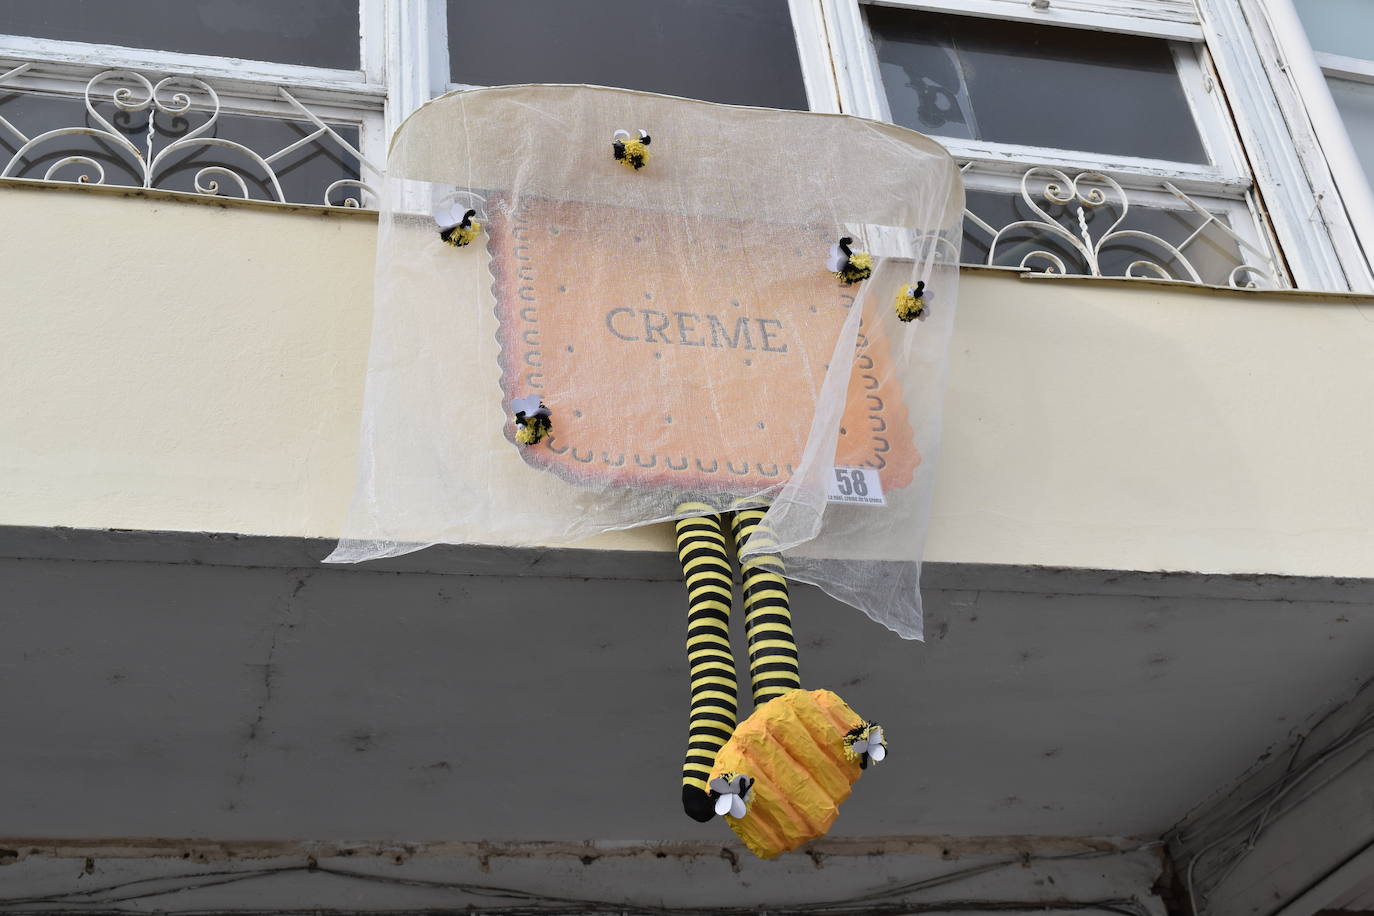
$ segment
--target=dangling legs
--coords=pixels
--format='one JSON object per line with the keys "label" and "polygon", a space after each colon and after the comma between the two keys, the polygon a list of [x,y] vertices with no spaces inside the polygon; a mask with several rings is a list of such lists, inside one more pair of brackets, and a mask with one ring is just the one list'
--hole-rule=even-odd
{"label": "dangling legs", "polygon": [[708,781],[718,753],[734,732],[737,714],[737,680],[729,635],[729,621],[733,592],[733,575],[725,545],[725,533],[715,509],[702,503],[683,503],[676,512],[700,512],[698,516],[679,520],[676,524],[678,554],[682,564],[689,598],[687,648],[691,682],[691,704],[688,748],[683,769],[683,803],[686,814],[703,823],[714,817],[714,803],[709,794]]}
{"label": "dangling legs", "polygon": [[[774,697],[800,687],[797,646],[793,632],[783,560],[778,553],[763,553],[741,558],[742,587],[753,699],[756,708]],[[732,527],[737,553],[753,538],[755,546],[775,547],[772,532],[760,524],[766,513],[765,508],[745,508],[733,512]]]}

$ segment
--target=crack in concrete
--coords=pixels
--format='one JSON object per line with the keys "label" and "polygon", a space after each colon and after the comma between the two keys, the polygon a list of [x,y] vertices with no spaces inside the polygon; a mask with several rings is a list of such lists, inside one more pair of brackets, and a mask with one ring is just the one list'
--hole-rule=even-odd
{"label": "crack in concrete", "polygon": [[237,809],[242,799],[242,791],[248,782],[249,768],[254,749],[261,736],[268,709],[275,696],[277,668],[276,659],[280,639],[284,630],[294,629],[296,616],[296,601],[313,575],[313,571],[291,570],[290,574],[296,578],[291,592],[285,599],[273,625],[265,660],[260,666],[262,673],[262,695],[248,728],[239,762],[239,767],[226,809],[232,811]]}

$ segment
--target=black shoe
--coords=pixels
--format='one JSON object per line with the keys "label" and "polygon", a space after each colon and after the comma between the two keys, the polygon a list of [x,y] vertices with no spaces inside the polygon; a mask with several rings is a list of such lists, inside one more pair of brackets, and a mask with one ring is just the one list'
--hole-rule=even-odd
{"label": "black shoe", "polygon": [[715,802],[710,794],[694,786],[684,785],[682,795],[684,811],[694,820],[703,823],[711,820],[715,815]]}

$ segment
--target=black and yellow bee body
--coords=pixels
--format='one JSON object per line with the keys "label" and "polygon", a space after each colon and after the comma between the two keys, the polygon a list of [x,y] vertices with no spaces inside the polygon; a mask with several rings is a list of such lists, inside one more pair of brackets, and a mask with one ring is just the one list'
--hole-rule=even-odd
{"label": "black and yellow bee body", "polygon": [[835,277],[847,286],[869,278],[873,271],[873,258],[868,252],[854,252],[851,248],[853,241],[852,237],[845,236],[832,246],[827,266],[833,272]]}
{"label": "black and yellow bee body", "polygon": [[472,218],[476,215],[476,210],[468,209],[460,221],[455,224],[447,226],[441,224],[439,235],[442,241],[455,247],[464,247],[470,244],[480,234],[481,224]]}
{"label": "black and yellow bee body", "polygon": [[628,131],[617,130],[613,136],[613,155],[616,161],[635,170],[643,168],[649,160],[649,152],[648,147],[651,142],[651,136],[645,131],[640,129],[638,138],[632,138]]}
{"label": "black and yellow bee body", "polygon": [[925,281],[920,281],[914,286],[905,286],[898,292],[894,305],[897,317],[903,322],[909,322],[913,320],[925,320],[928,310],[925,300]]}
{"label": "black and yellow bee body", "polygon": [[537,394],[514,400],[512,407],[516,429],[515,440],[519,445],[528,446],[536,444],[548,436],[552,429],[550,412]]}

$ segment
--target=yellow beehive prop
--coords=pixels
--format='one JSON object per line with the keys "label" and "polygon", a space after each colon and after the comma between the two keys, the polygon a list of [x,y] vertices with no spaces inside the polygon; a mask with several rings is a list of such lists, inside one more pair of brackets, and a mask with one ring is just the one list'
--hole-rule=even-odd
{"label": "yellow beehive prop", "polygon": [[797,689],[782,695],[757,708],[720,750],[711,779],[727,774],[744,774],[755,780],[744,818],[725,817],[731,828],[754,854],[766,860],[826,834],[862,771],[857,760],[847,758],[843,740],[847,733],[865,723],[837,694],[827,690],[808,691]]}

